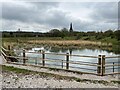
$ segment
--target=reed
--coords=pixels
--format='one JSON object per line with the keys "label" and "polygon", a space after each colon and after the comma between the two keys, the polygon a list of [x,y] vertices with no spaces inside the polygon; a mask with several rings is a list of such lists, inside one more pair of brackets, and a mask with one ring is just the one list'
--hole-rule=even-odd
{"label": "reed", "polygon": [[11,38],[7,39],[9,38],[6,38],[2,40],[4,41],[2,42],[4,47],[7,48],[8,45],[11,45],[11,49],[16,47],[20,48],[24,48],[23,47],[27,49],[28,48],[30,48],[36,46],[45,46],[54,47],[61,48],[59,47],[66,48],[88,48],[93,49],[91,48],[95,49],[93,48],[99,48],[103,49],[101,48],[110,49],[110,51],[113,46],[112,43],[102,42],[98,41],[94,41],[80,40],[57,40],[43,39],[44,40],[40,39],[27,38],[25,39],[22,38],[18,40]]}
{"label": "reed", "polygon": [[45,45],[46,44],[51,45],[64,46],[107,46],[112,47],[112,44],[110,43],[105,43],[92,41],[78,40],[30,40],[26,42],[32,44],[30,43],[34,44],[32,43],[37,44],[41,44]]}

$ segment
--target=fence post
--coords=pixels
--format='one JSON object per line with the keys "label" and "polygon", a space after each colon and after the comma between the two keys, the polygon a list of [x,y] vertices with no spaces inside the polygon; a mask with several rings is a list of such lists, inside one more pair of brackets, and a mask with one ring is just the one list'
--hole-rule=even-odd
{"label": "fence post", "polygon": [[69,53],[66,53],[66,69],[69,69]]}
{"label": "fence post", "polygon": [[62,69],[63,67],[63,59],[62,61]]}
{"label": "fence post", "polygon": [[23,49],[23,64],[27,63],[26,62],[25,57],[25,49]]}
{"label": "fence post", "polygon": [[101,75],[104,76],[105,74],[105,55],[102,55],[102,71]]}
{"label": "fence post", "polygon": [[10,49],[11,49],[10,46],[11,45],[8,45],[8,49],[9,51],[7,52],[8,54],[9,57],[10,55]]}
{"label": "fence post", "polygon": [[97,71],[98,75],[101,75],[101,55],[98,55],[98,65],[100,66],[97,67]]}
{"label": "fence post", "polygon": [[8,45],[8,50],[10,50],[10,45]]}
{"label": "fence post", "polygon": [[45,51],[42,51],[42,63],[44,67],[45,65],[45,59],[44,61],[45,57]]}
{"label": "fence post", "polygon": [[113,63],[113,74],[114,72],[114,61]]}
{"label": "fence post", "polygon": [[37,65],[37,56],[35,60],[35,65]]}
{"label": "fence post", "polygon": [[[5,51],[8,56],[12,56],[10,54],[10,45],[8,45],[8,51]],[[10,61],[9,57],[6,57],[8,63],[9,60]]]}

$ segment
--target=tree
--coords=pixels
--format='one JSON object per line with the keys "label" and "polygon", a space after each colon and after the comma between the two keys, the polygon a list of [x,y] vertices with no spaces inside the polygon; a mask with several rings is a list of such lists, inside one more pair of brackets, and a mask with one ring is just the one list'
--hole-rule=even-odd
{"label": "tree", "polygon": [[115,38],[118,40],[120,40],[120,30],[118,30],[114,32]]}
{"label": "tree", "polygon": [[78,34],[77,32],[76,40],[80,39],[84,36],[84,32],[79,32]]}
{"label": "tree", "polygon": [[110,37],[113,35],[113,31],[112,30],[108,30],[104,32],[105,36]]}
{"label": "tree", "polygon": [[13,36],[13,32],[10,32],[10,36],[12,37]]}
{"label": "tree", "polygon": [[69,32],[67,28],[63,28],[62,30],[61,28],[61,32],[66,33],[68,33]]}
{"label": "tree", "polygon": [[67,28],[63,28],[62,30],[61,28],[62,37],[68,36],[69,34],[69,32]]}
{"label": "tree", "polygon": [[94,31],[88,31],[87,34],[89,36],[95,36],[96,34],[96,32]]}
{"label": "tree", "polygon": [[48,32],[50,33],[52,37],[60,37],[61,36],[61,32],[57,29],[53,29]]}

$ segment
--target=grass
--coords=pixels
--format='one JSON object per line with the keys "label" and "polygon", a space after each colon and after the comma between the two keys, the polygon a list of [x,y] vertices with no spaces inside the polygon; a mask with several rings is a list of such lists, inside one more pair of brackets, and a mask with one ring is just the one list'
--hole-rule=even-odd
{"label": "grass", "polygon": [[61,80],[59,79],[66,80],[75,80],[77,82],[88,82],[92,83],[97,84],[97,83],[107,85],[111,83],[112,82],[116,84],[120,84],[120,81],[113,81],[109,82],[104,80],[96,80],[82,79],[74,77],[64,76],[56,74],[43,72],[38,72],[24,69],[16,68],[12,66],[7,66],[3,65],[2,67],[3,71],[4,73],[4,71],[9,72],[11,71],[17,74],[18,74],[22,73],[23,75],[34,74],[38,74],[42,77],[44,78],[47,77],[54,77],[56,79]]}
{"label": "grass", "polygon": [[99,45],[105,46],[109,46],[107,45],[111,46],[113,44],[109,43],[101,43],[100,41],[98,42],[99,41],[94,41],[80,40],[75,40],[73,37],[69,38],[71,37],[67,38],[66,36],[66,39],[62,39],[58,37],[51,37],[53,38],[49,37],[44,37],[40,38],[42,37],[37,38],[39,37],[35,38],[36,37],[31,38],[27,37],[29,38],[24,38],[22,37],[18,38],[14,38],[10,37],[12,38],[3,38],[3,43],[7,43],[6,44],[13,42],[11,43],[20,43],[18,42],[23,43],[28,43],[26,42],[30,43],[43,44],[50,44],[63,45],[61,46],[68,45],[78,46],[81,45],[94,45],[95,46],[96,45],[101,46]]}

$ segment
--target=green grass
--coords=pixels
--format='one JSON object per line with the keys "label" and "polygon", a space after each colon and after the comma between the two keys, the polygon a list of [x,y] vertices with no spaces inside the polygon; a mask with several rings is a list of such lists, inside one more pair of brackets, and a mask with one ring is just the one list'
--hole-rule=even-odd
{"label": "green grass", "polygon": [[105,37],[107,38],[101,39],[102,42],[112,43],[113,45],[118,43],[117,39],[109,37]]}
{"label": "green grass", "polygon": [[88,82],[92,83],[97,84],[97,83],[107,85],[111,83],[112,82],[116,84],[120,84],[120,81],[113,81],[109,82],[104,80],[96,80],[82,79],[74,77],[64,76],[56,74],[49,73],[43,72],[38,72],[24,69],[16,68],[12,66],[6,66],[4,64],[2,67],[4,73],[4,71],[8,72],[11,71],[17,74],[18,74],[22,73],[23,75],[34,74],[38,74],[42,77],[44,78],[47,77],[54,77],[56,79],[61,80],[59,79],[66,80],[75,80],[77,82]]}

